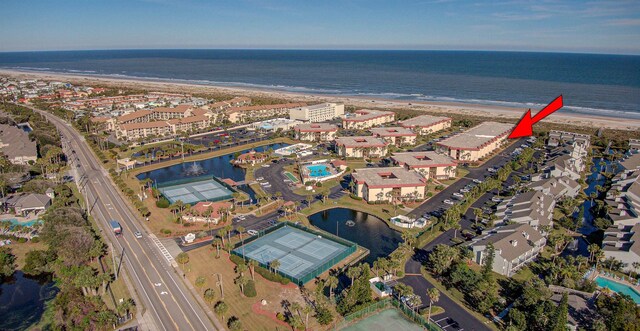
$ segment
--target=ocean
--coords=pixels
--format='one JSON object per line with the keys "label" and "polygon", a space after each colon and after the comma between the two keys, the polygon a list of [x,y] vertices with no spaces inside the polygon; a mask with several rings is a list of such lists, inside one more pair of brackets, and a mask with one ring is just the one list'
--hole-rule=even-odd
{"label": "ocean", "polygon": [[68,51],[0,53],[0,68],[85,75],[144,79],[219,86],[240,87],[341,96],[359,96],[400,100],[451,102],[530,108],[537,110],[562,93],[566,107],[559,111],[620,118],[640,118],[640,56],[551,53],[467,51],[275,50],[110,50],[106,51]]}

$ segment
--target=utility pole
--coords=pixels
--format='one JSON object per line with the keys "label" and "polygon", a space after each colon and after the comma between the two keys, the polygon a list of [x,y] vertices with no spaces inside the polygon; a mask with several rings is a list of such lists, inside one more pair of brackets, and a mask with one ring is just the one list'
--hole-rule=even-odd
{"label": "utility pole", "polygon": [[116,260],[115,252],[114,251],[113,246],[110,242],[109,244],[110,248],[112,257],[113,269],[116,282],[118,278],[118,276]]}
{"label": "utility pole", "polygon": [[218,282],[217,280],[216,285],[219,285],[221,292],[221,299],[224,299],[224,294],[223,283],[221,278],[221,274],[219,273],[214,274],[217,275],[218,279]]}

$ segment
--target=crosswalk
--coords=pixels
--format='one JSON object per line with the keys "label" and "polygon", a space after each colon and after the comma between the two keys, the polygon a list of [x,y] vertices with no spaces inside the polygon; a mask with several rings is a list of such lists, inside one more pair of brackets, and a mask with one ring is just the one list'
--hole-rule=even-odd
{"label": "crosswalk", "polygon": [[171,263],[175,260],[174,259],[166,248],[155,235],[151,234],[149,236],[151,239],[159,249],[162,254],[167,260],[170,264]]}

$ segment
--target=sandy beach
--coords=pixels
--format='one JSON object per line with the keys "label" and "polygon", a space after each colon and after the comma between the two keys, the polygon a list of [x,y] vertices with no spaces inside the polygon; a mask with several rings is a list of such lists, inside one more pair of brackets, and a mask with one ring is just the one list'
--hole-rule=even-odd
{"label": "sandy beach", "polygon": [[[495,106],[421,101],[409,101],[349,96],[320,95],[278,91],[204,85],[126,78],[77,75],[42,72],[34,72],[0,69],[0,75],[11,76],[17,79],[36,79],[69,82],[80,85],[104,85],[115,87],[187,93],[219,93],[239,95],[251,97],[264,97],[290,100],[309,103],[336,102],[361,108],[410,109],[426,113],[447,114],[457,114],[484,117],[499,120],[510,120],[514,121],[522,117],[526,109]],[[617,130],[629,130],[636,131],[640,129],[640,120],[636,119],[605,117],[582,114],[576,114],[554,113],[542,122],[597,128],[607,128]],[[534,115],[540,109],[532,109]]]}

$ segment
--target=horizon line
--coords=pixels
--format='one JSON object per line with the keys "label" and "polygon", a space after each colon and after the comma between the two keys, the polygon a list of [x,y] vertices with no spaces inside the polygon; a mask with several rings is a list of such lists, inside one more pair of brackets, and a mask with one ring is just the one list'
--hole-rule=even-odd
{"label": "horizon line", "polygon": [[416,52],[420,51],[429,52],[492,52],[515,53],[539,53],[562,54],[604,55],[627,56],[640,56],[640,51],[628,53],[617,53],[586,51],[554,50],[512,50],[490,49],[443,49],[435,48],[431,49],[419,48],[391,49],[393,48],[277,48],[273,47],[257,48],[234,48],[230,47],[228,48],[108,48],[102,49],[98,48],[94,49],[63,49],[41,50],[16,50],[4,51],[0,50],[0,54],[19,53],[35,53],[58,52],[87,52],[110,51],[167,51],[190,50],[198,51],[211,50],[248,51],[343,51],[375,51],[382,52],[386,51],[407,52]]}

